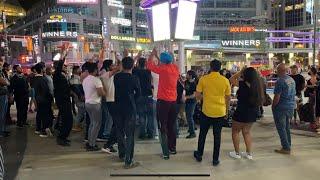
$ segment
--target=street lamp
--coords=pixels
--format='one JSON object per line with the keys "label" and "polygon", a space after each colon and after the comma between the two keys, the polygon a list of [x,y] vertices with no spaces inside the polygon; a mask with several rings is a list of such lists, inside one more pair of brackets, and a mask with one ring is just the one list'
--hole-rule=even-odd
{"label": "street lamp", "polygon": [[317,16],[315,12],[315,8],[313,8],[313,17],[314,21],[313,19],[314,24],[313,31],[314,31],[313,38],[313,65],[315,65],[316,55],[316,39],[317,25],[318,21],[317,20]]}

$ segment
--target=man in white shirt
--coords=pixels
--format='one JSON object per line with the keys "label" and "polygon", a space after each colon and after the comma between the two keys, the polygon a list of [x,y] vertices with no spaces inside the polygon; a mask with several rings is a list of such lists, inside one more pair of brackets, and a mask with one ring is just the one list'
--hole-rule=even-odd
{"label": "man in white shirt", "polygon": [[[117,152],[113,147],[113,146],[117,141],[115,124],[112,122],[116,112],[117,113],[114,106],[115,98],[114,76],[119,70],[119,67],[114,66],[112,60],[105,60],[103,63],[102,69],[100,72],[100,77],[102,81],[104,88],[106,92],[105,101],[102,101],[102,109],[103,107],[102,114],[102,122],[104,122],[102,126],[102,128],[106,127],[106,131],[105,132],[108,136],[108,141],[107,141],[102,149],[102,151],[109,153],[112,153]],[[104,130],[100,128],[100,133],[98,134],[102,134]]]}
{"label": "man in white shirt", "polygon": [[97,139],[101,124],[102,117],[101,106],[101,97],[106,95],[105,94],[101,80],[97,77],[98,73],[98,69],[97,64],[93,63],[89,63],[87,68],[88,70],[89,75],[84,79],[82,83],[85,95],[85,107],[87,112],[88,112],[90,119],[90,124],[88,132],[88,142],[86,146],[87,151],[99,151],[100,149],[96,144],[96,139]]}

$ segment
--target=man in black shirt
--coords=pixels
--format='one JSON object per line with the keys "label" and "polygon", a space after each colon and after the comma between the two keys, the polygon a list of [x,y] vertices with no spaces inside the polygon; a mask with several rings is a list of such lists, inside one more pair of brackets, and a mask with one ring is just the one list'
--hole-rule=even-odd
{"label": "man in black shirt", "polygon": [[15,65],[14,67],[13,65],[13,70],[15,73],[13,77],[11,78],[10,83],[10,93],[14,94],[14,99],[16,103],[17,115],[17,127],[22,129],[24,125],[27,125],[26,120],[27,122],[27,118],[29,95],[29,85],[27,80],[25,76],[23,75],[21,66],[19,65]]}
{"label": "man in black shirt", "polygon": [[37,104],[36,125],[36,134],[40,134],[40,137],[48,137],[48,135],[51,135],[50,126],[50,121],[51,121],[48,117],[51,111],[51,104],[53,100],[46,78],[43,76],[44,68],[42,64],[39,63],[35,65],[35,68],[36,74],[33,81],[33,85],[35,92],[35,99]]}
{"label": "man in black shirt", "polygon": [[186,118],[185,111],[184,113],[185,109],[184,95],[185,85],[186,75],[184,74],[182,74],[177,82],[177,101],[176,99],[177,107],[177,111],[176,130],[176,134],[178,138],[179,136],[180,126],[180,122],[184,122],[183,123],[182,127],[183,126],[185,125]]}
{"label": "man in black shirt", "polygon": [[59,125],[57,126],[59,131],[59,134],[57,138],[57,144],[63,146],[70,146],[70,141],[67,139],[69,135],[72,128],[73,122],[73,118],[71,106],[71,102],[70,98],[71,94],[70,86],[66,76],[66,70],[64,65],[65,59],[61,60],[59,60],[53,76],[54,92],[55,99],[59,110]]}
{"label": "man in black shirt", "polygon": [[[302,102],[302,92],[304,89],[306,84],[305,83],[305,79],[302,75],[298,73],[298,67],[295,65],[294,65],[290,67],[291,69],[291,74],[290,76],[294,79],[296,86],[296,95],[299,100],[298,99],[297,105],[297,107],[298,109]],[[297,109],[295,109],[294,114],[294,121],[296,124],[297,114]]]}
{"label": "man in black shirt", "polygon": [[187,80],[185,86],[185,108],[186,116],[189,128],[188,133],[189,131],[189,135],[185,138],[189,139],[194,138],[196,137],[195,128],[195,123],[193,117],[197,102],[195,95],[197,83],[197,77],[195,72],[191,70],[187,72]]}
{"label": "man in black shirt", "polygon": [[115,91],[115,104],[117,113],[114,118],[114,122],[117,128],[117,137],[118,142],[119,158],[124,159],[125,163],[125,167],[126,169],[135,167],[139,165],[139,163],[133,161],[134,147],[134,137],[136,114],[136,100],[140,95],[140,87],[138,78],[136,76],[132,75],[132,71],[134,63],[133,59],[131,57],[127,57],[122,60],[122,65],[123,71],[115,75],[114,79]]}
{"label": "man in black shirt", "polygon": [[139,138],[143,140],[146,136],[149,140],[150,139],[154,138],[155,126],[153,118],[153,109],[152,78],[151,71],[146,69],[146,59],[141,57],[138,61],[138,65],[139,65],[137,69],[134,69],[133,74],[134,75],[139,79],[141,91],[141,95],[139,98],[137,102],[137,106],[138,114],[140,122],[140,131]]}

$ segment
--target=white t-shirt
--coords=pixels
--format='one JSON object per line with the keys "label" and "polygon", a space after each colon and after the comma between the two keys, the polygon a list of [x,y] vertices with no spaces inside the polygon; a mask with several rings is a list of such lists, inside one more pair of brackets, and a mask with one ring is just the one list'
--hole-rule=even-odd
{"label": "white t-shirt", "polygon": [[153,88],[153,99],[156,100],[157,100],[158,89],[159,79],[159,75],[155,73],[151,72],[152,76],[154,90]]}
{"label": "white t-shirt", "polygon": [[111,76],[110,78],[110,72],[106,72],[104,69],[102,72],[101,70],[101,75],[100,77],[104,86],[106,91],[106,95],[105,97],[107,102],[114,102],[115,100],[115,93],[114,80],[114,76]]}
{"label": "white t-shirt", "polygon": [[100,79],[94,76],[90,75],[83,80],[83,83],[82,83],[85,95],[85,103],[92,104],[100,104],[101,102],[101,97],[98,95],[97,88],[101,88],[103,87],[102,83]]}

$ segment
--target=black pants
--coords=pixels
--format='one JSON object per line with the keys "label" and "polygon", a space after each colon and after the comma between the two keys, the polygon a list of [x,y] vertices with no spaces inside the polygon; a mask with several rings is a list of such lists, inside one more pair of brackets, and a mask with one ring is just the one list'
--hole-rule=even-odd
{"label": "black pants", "polygon": [[203,114],[201,119],[200,122],[200,132],[198,142],[198,152],[201,157],[203,154],[206,138],[208,131],[211,125],[213,126],[214,144],[213,161],[218,161],[219,159],[220,150],[221,138],[221,132],[223,125],[223,121],[225,121],[224,117],[218,118],[212,118],[208,117]]}
{"label": "black pants", "polygon": [[86,112],[86,120],[85,118],[86,122],[85,121],[86,125],[85,138],[86,139],[88,139],[89,128],[91,121],[90,122],[90,117],[87,111]]}
{"label": "black pants", "polygon": [[[163,142],[162,146],[166,146],[166,142],[167,143],[168,149],[172,151],[176,150],[176,125],[177,113],[176,102],[172,102],[160,100],[158,100],[157,103],[157,118],[159,122],[160,132],[161,132],[161,136],[163,136],[162,140]],[[168,152],[164,152],[163,153],[164,155],[168,155]],[[163,151],[165,151],[166,148],[162,147]]]}
{"label": "black pants", "polygon": [[50,125],[52,120],[49,115],[50,114],[52,110],[51,109],[51,103],[50,101],[46,102],[38,102],[37,100],[37,106],[36,123],[36,131],[43,131],[47,128],[50,128]]}
{"label": "black pants", "polygon": [[16,104],[17,116],[17,126],[22,126],[26,124],[27,119],[28,105],[29,101],[28,96],[24,96],[26,97],[17,97],[15,100]]}
{"label": "black pants", "polygon": [[73,125],[73,118],[71,106],[71,101],[69,100],[63,100],[61,101],[57,100],[57,104],[59,111],[59,121],[60,125],[59,130],[59,134],[58,138],[62,139],[66,139],[69,135]]}
{"label": "black pants", "polygon": [[136,117],[134,113],[119,113],[114,117],[113,122],[115,123],[117,132],[117,139],[118,143],[119,157],[121,158],[125,158],[125,163],[127,164],[131,164],[133,159],[134,151],[134,143],[135,123]]}
{"label": "black pants", "polygon": [[6,124],[12,124],[11,111],[10,113],[11,109],[11,106],[12,104],[8,102],[8,105],[6,115]]}
{"label": "black pants", "polygon": [[105,143],[105,147],[110,147],[114,145],[117,141],[117,127],[115,121],[115,117],[117,114],[115,107],[115,106],[114,102],[107,102],[107,104],[108,110],[110,114],[113,121],[113,124],[111,129],[109,138],[106,144]]}

